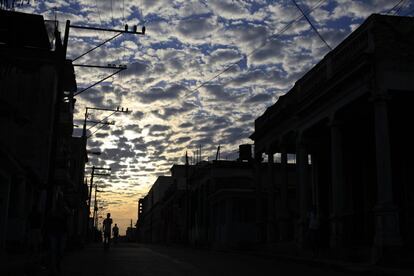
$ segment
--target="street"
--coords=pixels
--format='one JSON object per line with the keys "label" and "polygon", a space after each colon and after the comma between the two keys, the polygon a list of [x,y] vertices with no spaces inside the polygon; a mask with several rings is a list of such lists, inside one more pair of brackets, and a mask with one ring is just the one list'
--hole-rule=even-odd
{"label": "street", "polygon": [[131,244],[119,244],[106,251],[100,246],[96,245],[90,246],[83,250],[79,251],[75,251],[67,254],[63,262],[63,268],[62,275],[66,276],[79,275],[90,275],[103,276],[110,275],[119,276],[138,275],[142,276],[149,275],[153,276],[160,275],[167,275],[171,276],[178,275],[308,275],[352,275],[347,273],[339,272],[334,270],[279,260],[269,257],[254,256],[246,254],[192,249]]}

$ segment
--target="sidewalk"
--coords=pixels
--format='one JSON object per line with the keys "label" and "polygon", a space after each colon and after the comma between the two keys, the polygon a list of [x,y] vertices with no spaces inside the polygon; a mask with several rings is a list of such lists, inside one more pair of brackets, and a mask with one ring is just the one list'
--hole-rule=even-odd
{"label": "sidewalk", "polygon": [[328,258],[323,253],[317,258],[312,257],[312,253],[310,251],[299,249],[292,244],[275,244],[273,247],[269,246],[257,247],[253,249],[240,250],[224,248],[216,249],[200,248],[182,245],[163,245],[145,244],[146,247],[152,248],[165,247],[200,250],[205,252],[212,251],[243,255],[248,255],[265,259],[269,259],[280,260],[301,265],[306,265],[312,267],[326,269],[327,271],[331,270],[356,275],[376,275],[389,276],[393,275],[400,276],[410,276],[414,275],[414,269],[410,269],[394,268],[371,264],[367,262],[355,262],[343,261],[338,259]]}
{"label": "sidewalk", "polygon": [[4,276],[15,275],[24,275],[24,269],[26,266],[27,261],[25,260],[25,256],[23,255],[17,255],[9,256],[5,254],[2,254],[0,258],[0,275],[6,275]]}
{"label": "sidewalk", "polygon": [[295,246],[291,245],[279,245],[269,246],[248,251],[229,250],[229,252],[245,253],[256,256],[267,257],[294,262],[311,266],[315,266],[328,268],[343,272],[346,272],[358,275],[393,275],[410,276],[414,275],[414,269],[392,268],[366,262],[350,262],[329,258],[322,253],[319,257],[313,257],[310,251],[299,249]]}
{"label": "sidewalk", "polygon": [[7,255],[5,254],[0,257],[0,276],[17,276],[30,275],[40,276],[47,275],[47,270],[38,263],[33,260],[29,259],[28,255],[24,254],[11,254]]}

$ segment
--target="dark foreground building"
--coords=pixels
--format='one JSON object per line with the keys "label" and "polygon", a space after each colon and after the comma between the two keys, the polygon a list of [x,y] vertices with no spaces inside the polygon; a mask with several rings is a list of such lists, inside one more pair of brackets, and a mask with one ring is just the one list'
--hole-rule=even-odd
{"label": "dark foreground building", "polygon": [[[355,31],[313,68],[295,83],[294,87],[255,121],[255,131],[250,138],[254,140],[256,160],[260,160],[263,152],[271,158],[277,152],[286,161],[286,154],[296,155],[298,183],[296,195],[298,210],[295,220],[295,242],[300,245],[304,244],[308,226],[307,214],[312,206],[316,206],[320,221],[321,243],[341,258],[350,257],[377,260],[405,249],[412,251],[414,244],[414,191],[413,158],[414,148],[412,131],[407,130],[414,97],[414,18],[372,15]],[[282,183],[276,204],[283,214],[288,203],[286,183]],[[277,227],[283,231],[284,225],[281,219]]]}
{"label": "dark foreground building", "polygon": [[72,137],[73,127],[73,113],[75,102],[73,95],[77,88],[73,66],[70,60],[65,59],[65,44],[62,40],[57,21],[44,21],[43,16],[0,10],[0,123],[2,128],[0,138],[0,254],[22,252],[32,249],[41,242],[47,244],[48,219],[52,209],[62,202],[67,209],[67,223],[64,227],[67,231],[68,242],[84,243],[86,206],[85,202],[86,188],[84,184],[84,169],[86,160],[86,143],[79,138]]}

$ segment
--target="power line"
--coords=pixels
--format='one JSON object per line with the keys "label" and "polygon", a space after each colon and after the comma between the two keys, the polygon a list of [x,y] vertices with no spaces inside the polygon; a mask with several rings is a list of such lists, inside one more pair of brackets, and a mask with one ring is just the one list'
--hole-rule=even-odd
{"label": "power line", "polygon": [[[89,130],[97,125],[97,124],[106,120],[117,112],[118,111],[113,111],[111,114],[105,117],[103,117],[105,118],[101,120],[97,122],[96,122],[86,130]],[[92,132],[91,136],[93,134]]]}
{"label": "power line", "polygon": [[80,58],[84,56],[98,48],[110,41],[114,39],[123,34],[124,33],[120,32],[118,33],[114,36],[108,39],[94,47],[90,49],[84,53],[73,59],[73,61],[75,61]]}
{"label": "power line", "polygon": [[330,50],[332,50],[332,48],[323,37],[319,32],[312,22],[311,22],[309,18],[304,12],[300,6],[299,6],[295,0],[292,0],[292,1],[295,5],[299,11],[300,11],[311,27],[315,32],[318,36],[324,43],[329,49]]}
{"label": "power line", "polygon": [[403,8],[405,7],[406,3],[404,0],[401,5],[397,8],[394,14],[395,15],[399,15]]}
{"label": "power line", "polygon": [[102,125],[95,130],[94,132],[87,136],[87,138],[89,138],[98,131],[100,130],[105,126],[107,125],[104,124]]}
{"label": "power line", "polygon": [[389,14],[401,4],[401,3],[405,1],[406,0],[398,0],[400,1],[396,4],[390,9],[385,13],[388,14]]}
{"label": "power line", "polygon": [[[278,32],[266,38],[266,39],[262,44],[262,45],[252,51],[245,56],[245,58],[246,58],[252,55],[261,49],[265,46],[266,46],[270,39],[275,39],[282,35],[283,34],[295,23],[300,20],[304,17],[304,13],[288,23]],[[197,91],[202,87],[209,83],[213,80],[217,78],[229,70],[234,66],[239,64],[240,63],[245,59],[243,58],[238,61],[230,64],[226,68],[207,80],[203,82],[195,88],[191,90],[186,94],[185,94],[180,98],[187,97]],[[311,8],[307,13],[308,14],[309,14],[316,9],[322,5],[326,0],[321,0]]]}

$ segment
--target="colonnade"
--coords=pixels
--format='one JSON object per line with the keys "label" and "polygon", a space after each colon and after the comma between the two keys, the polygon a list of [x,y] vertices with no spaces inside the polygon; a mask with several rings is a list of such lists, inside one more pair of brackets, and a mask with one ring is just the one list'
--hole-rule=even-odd
{"label": "colonnade", "polygon": [[[307,229],[308,212],[312,205],[318,207],[319,195],[318,174],[322,171],[317,169],[318,148],[312,147],[312,140],[308,138],[306,129],[295,129],[294,149],[296,166],[296,196],[294,205],[298,208],[294,218],[290,209],[288,189],[288,153],[287,146],[282,142],[287,140],[283,135],[276,138],[268,144],[277,146],[267,146],[263,152],[256,152],[256,157],[260,158],[263,153],[267,153],[267,185],[258,188],[266,192],[267,217],[261,221],[266,221],[266,242],[270,243],[288,240],[289,223],[295,223],[295,241],[300,245],[304,243]],[[387,97],[381,95],[372,97],[370,102],[373,106],[373,134],[375,146],[375,163],[377,193],[376,198],[376,205],[374,209],[375,223],[373,246],[401,246],[401,239],[399,227],[399,212],[393,201],[393,185],[392,181],[390,131],[389,127]],[[325,126],[329,134],[330,145],[326,145],[329,149],[330,169],[329,216],[329,243],[331,248],[339,248],[344,246],[344,218],[351,210],[352,195],[350,194],[346,176],[346,166],[343,152],[346,150],[343,132],[346,121],[339,118],[336,113],[330,113],[328,122]],[[276,153],[280,154],[280,171],[275,179],[275,162],[274,157]],[[293,145],[290,140],[290,152]]]}

